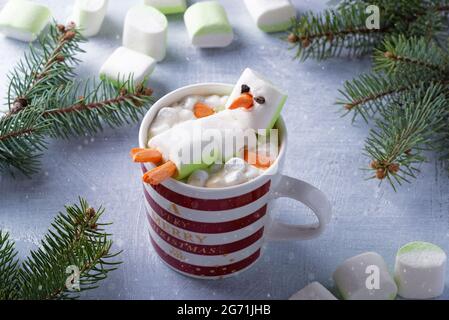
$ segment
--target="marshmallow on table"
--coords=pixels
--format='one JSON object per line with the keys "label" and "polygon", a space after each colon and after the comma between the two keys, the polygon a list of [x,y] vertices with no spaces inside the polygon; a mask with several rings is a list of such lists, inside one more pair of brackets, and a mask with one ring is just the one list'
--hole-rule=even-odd
{"label": "marshmallow on table", "polygon": [[107,11],[108,0],[76,0],[74,7],[74,11],[68,21],[73,21],[80,30],[81,34],[86,37],[96,36],[100,30]]}
{"label": "marshmallow on table", "polygon": [[100,78],[109,80],[117,85],[119,85],[132,77],[135,84],[145,81],[155,68],[156,62],[153,58],[135,51],[122,47],[118,47],[104,63],[100,70]]}
{"label": "marshmallow on table", "polygon": [[395,277],[398,287],[398,293],[402,298],[417,299],[425,299],[437,297],[443,293],[444,289],[447,257],[444,251],[439,247],[433,244],[425,242],[411,242],[400,248],[396,256],[395,269]]}
{"label": "marshmallow on table", "polygon": [[[241,108],[234,110],[238,113],[237,118],[242,124],[242,126],[256,130],[265,129],[271,129],[279,117],[282,109],[287,99],[287,95],[283,93],[278,89],[269,81],[265,79],[260,75],[247,67],[238,81],[231,94],[225,108],[229,108],[232,104],[234,100],[242,94],[242,86],[246,86],[250,89],[249,93],[254,97],[254,106],[249,110],[244,110]],[[259,134],[264,134],[263,130],[259,132]],[[257,98],[263,98],[262,101]]]}
{"label": "marshmallow on table", "polygon": [[342,263],[333,274],[333,278],[340,293],[345,300],[378,300],[395,299],[397,292],[397,288],[396,284],[389,273],[387,266],[384,260],[379,254],[372,252],[367,252],[350,258]]}
{"label": "marshmallow on table", "polygon": [[152,6],[154,7],[160,11],[165,14],[174,14],[181,13],[185,11],[187,7],[186,2],[186,0],[144,0],[144,4]]}
{"label": "marshmallow on table", "polygon": [[296,17],[296,10],[289,0],[244,0],[247,9],[258,27],[265,32],[277,32],[286,30],[292,26],[292,19]]}
{"label": "marshmallow on table", "polygon": [[19,40],[29,42],[34,41],[47,25],[51,17],[51,13],[48,7],[30,1],[22,0],[9,0],[0,12],[0,32],[4,34],[5,36]]}
{"label": "marshmallow on table", "polygon": [[198,2],[188,8],[184,15],[184,19],[187,30],[192,43],[195,46],[203,48],[224,47],[228,46],[233,41],[233,31],[224,8],[216,1],[207,1],[205,2]]}
{"label": "marshmallow on table", "polygon": [[136,5],[129,9],[126,15],[123,34],[123,46],[150,56],[157,61],[162,61],[165,57],[166,53],[167,31],[168,22],[165,16],[158,10],[150,6],[143,4]]}
{"label": "marshmallow on table", "polygon": [[290,297],[289,300],[337,300],[337,298],[323,286],[318,282],[313,282],[308,285]]}

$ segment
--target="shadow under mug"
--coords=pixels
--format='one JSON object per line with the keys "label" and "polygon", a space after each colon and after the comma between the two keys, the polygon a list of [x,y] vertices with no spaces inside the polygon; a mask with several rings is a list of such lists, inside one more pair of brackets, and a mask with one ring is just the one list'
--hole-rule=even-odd
{"label": "shadow under mug", "polygon": [[[154,249],[158,255],[168,266],[185,275],[203,279],[217,279],[237,274],[253,265],[261,255],[263,242],[267,240],[303,240],[315,238],[321,234],[331,219],[331,207],[325,195],[318,189],[305,182],[279,173],[284,165],[287,143],[287,132],[284,122],[281,117],[276,123],[280,144],[278,157],[274,164],[255,179],[240,185],[222,188],[204,188],[192,186],[171,178],[156,186],[144,184],[143,188],[146,211],[149,224],[149,236]],[[204,83],[183,87],[172,92],[159,99],[147,113],[142,122],[139,134],[139,146],[143,148],[147,146],[149,126],[160,109],[171,105],[190,95],[229,95],[233,88],[231,84],[213,83]],[[304,204],[312,210],[318,219],[318,223],[305,225],[292,225],[281,223],[270,218],[271,201],[283,197],[291,198]],[[141,165],[142,173],[154,168],[151,163]]]}

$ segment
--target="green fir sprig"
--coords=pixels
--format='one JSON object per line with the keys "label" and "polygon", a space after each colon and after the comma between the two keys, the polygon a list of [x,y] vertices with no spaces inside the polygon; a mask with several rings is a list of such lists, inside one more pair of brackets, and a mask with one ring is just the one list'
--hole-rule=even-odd
{"label": "green fir sprig", "polygon": [[103,229],[110,223],[102,223],[98,220],[104,213],[103,207],[96,210],[89,206],[85,200],[80,198],[79,204],[66,206],[64,213],[60,212],[54,220],[52,227],[41,242],[38,249],[31,251],[30,255],[23,262],[19,262],[13,241],[9,240],[9,234],[0,232],[0,300],[37,300],[74,299],[79,297],[80,292],[95,288],[121,262],[116,259],[120,252],[111,252],[112,241],[111,236]]}
{"label": "green fir sprig", "polygon": [[38,172],[40,164],[39,159],[47,144],[47,137],[60,138],[67,138],[74,135],[80,136],[94,134],[101,130],[105,124],[111,127],[117,127],[127,123],[136,122],[152,103],[152,90],[141,84],[134,84],[131,77],[118,86],[107,80],[76,80],[75,67],[80,62],[76,56],[83,51],[80,46],[85,40],[73,24],[65,26],[54,23],[47,34],[40,38],[38,46],[30,45],[30,50],[12,71],[9,78],[10,82],[7,96],[8,112],[0,118],[0,172],[10,172],[19,171],[28,176]]}
{"label": "green fir sprig", "polygon": [[[449,61],[449,53],[447,47],[449,0],[401,0],[397,1],[381,0],[366,1],[362,0],[347,0],[340,3],[336,8],[327,10],[321,13],[307,13],[296,20],[287,39],[296,51],[296,58],[303,60],[309,58],[324,59],[346,53],[352,55],[361,55],[373,52],[373,71],[346,82],[337,103],[343,106],[344,114],[352,114],[354,121],[360,116],[365,122],[374,122],[374,127],[370,132],[365,144],[364,153],[372,159],[367,169],[374,171],[369,177],[389,181],[393,188],[416,177],[419,167],[426,159],[426,151],[433,151],[439,153],[443,159],[449,159]],[[377,5],[380,11],[380,29],[366,29],[367,5]]]}

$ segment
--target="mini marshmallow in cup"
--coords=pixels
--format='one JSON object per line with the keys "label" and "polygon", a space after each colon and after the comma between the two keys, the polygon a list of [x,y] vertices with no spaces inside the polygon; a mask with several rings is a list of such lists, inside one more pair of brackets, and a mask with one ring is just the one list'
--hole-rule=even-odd
{"label": "mini marshmallow in cup", "polygon": [[76,0],[73,11],[72,15],[69,19],[69,22],[74,22],[76,26],[80,29],[81,34],[86,37],[91,37],[96,35],[100,30],[107,11],[108,0]]}
{"label": "mini marshmallow in cup", "polygon": [[378,254],[374,252],[366,252],[348,259],[341,264],[333,274],[333,278],[340,293],[345,300],[392,300],[396,297],[397,291],[397,287],[389,272],[386,264],[383,258]]}
{"label": "mini marshmallow in cup", "polygon": [[226,46],[230,45],[234,37],[232,28],[230,24],[225,10],[218,1],[206,1],[196,3],[189,7],[184,14],[184,21],[190,38],[193,45],[202,48],[226,47]]}
{"label": "mini marshmallow in cup", "polygon": [[255,22],[260,29],[265,32],[277,32],[286,30],[290,28],[292,23],[292,19],[296,17],[296,10],[289,0],[244,0],[247,9]]}
{"label": "mini marshmallow in cup", "polygon": [[0,32],[6,36],[18,40],[28,42],[34,41],[44,29],[51,19],[51,12],[49,8],[43,5],[29,1],[23,0],[9,0],[4,6],[0,12]]}
{"label": "mini marshmallow in cup", "polygon": [[323,286],[318,282],[313,282],[308,285],[290,297],[289,300],[337,300],[337,298]]}
{"label": "mini marshmallow in cup", "polygon": [[204,170],[195,170],[189,177],[187,183],[191,185],[199,187],[203,187],[205,186],[209,176],[208,172]]}
{"label": "mini marshmallow in cup", "polygon": [[127,81],[131,76],[135,84],[139,83],[145,80],[154,71],[156,64],[154,59],[138,52],[123,47],[119,47],[114,51],[104,63],[100,70],[100,78],[109,80],[118,85]]}
{"label": "mini marshmallow in cup", "polygon": [[167,33],[168,23],[166,18],[159,10],[141,3],[130,8],[127,13],[125,19],[123,35],[123,46],[150,56],[160,63],[165,57],[166,53]]}
{"label": "mini marshmallow in cup", "polygon": [[396,256],[395,269],[395,277],[398,287],[398,293],[401,297],[411,299],[427,299],[436,297],[442,294],[444,290],[447,257],[445,252],[439,247],[431,243],[425,242],[411,242],[400,248]]}

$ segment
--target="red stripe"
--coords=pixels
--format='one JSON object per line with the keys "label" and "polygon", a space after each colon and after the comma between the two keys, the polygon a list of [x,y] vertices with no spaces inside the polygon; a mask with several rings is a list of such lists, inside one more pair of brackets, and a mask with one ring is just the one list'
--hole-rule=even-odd
{"label": "red stripe", "polygon": [[155,250],[160,257],[168,264],[174,268],[183,272],[194,275],[199,276],[214,277],[227,275],[241,270],[247,267],[257,260],[260,255],[260,249],[248,257],[242,260],[228,265],[209,267],[192,265],[178,260],[174,258],[162,250],[150,236],[150,239]]}
{"label": "red stripe", "polygon": [[[270,185],[270,180],[262,186],[248,193],[231,198],[219,199],[202,199],[186,196],[173,191],[160,184],[156,186],[151,185],[151,187],[163,197],[174,203],[184,207],[197,210],[212,211],[230,210],[244,206],[253,202],[265,195],[269,191]],[[144,165],[142,163],[142,170],[144,173],[147,171]]]}
{"label": "red stripe", "polygon": [[159,227],[147,212],[147,217],[151,227],[159,236],[163,240],[172,246],[177,248],[183,251],[188,252],[199,255],[211,256],[227,254],[244,249],[251,245],[257,241],[262,237],[263,233],[264,227],[260,228],[257,232],[243,239],[230,243],[223,244],[219,245],[205,245],[197,244],[181,240],[177,238],[172,236]]}
{"label": "red stripe", "polygon": [[162,219],[179,228],[193,232],[214,234],[215,233],[223,233],[235,231],[250,225],[263,217],[266,213],[267,205],[265,205],[253,213],[240,219],[224,222],[214,223],[197,222],[185,219],[175,215],[163,208],[152,199],[144,187],[144,194],[147,201],[150,205],[154,212],[158,214]]}

